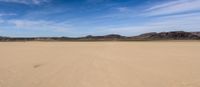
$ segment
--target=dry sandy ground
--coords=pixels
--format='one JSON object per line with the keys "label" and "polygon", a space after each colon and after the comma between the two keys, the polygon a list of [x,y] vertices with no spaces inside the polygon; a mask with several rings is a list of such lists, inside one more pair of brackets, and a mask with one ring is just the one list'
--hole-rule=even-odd
{"label": "dry sandy ground", "polygon": [[200,87],[200,42],[25,42],[4,42],[0,44],[0,87]]}

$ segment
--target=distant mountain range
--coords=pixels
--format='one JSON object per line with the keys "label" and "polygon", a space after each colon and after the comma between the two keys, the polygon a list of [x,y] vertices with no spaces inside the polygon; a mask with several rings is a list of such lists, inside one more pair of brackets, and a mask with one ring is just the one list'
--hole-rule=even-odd
{"label": "distant mountain range", "polygon": [[0,41],[141,41],[158,40],[200,40],[200,32],[190,32],[178,31],[175,31],[171,32],[161,32],[159,33],[155,32],[147,33],[136,36],[122,36],[117,34],[113,34],[102,36],[97,36],[87,35],[89,36],[75,38],[71,37],[35,37],[29,38],[23,37],[19,38],[13,37],[0,37]]}

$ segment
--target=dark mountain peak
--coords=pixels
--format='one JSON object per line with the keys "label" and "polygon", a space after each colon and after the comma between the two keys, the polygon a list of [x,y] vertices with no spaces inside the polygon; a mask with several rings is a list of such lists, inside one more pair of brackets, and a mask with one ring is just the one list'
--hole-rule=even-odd
{"label": "dark mountain peak", "polygon": [[135,37],[145,38],[149,38],[154,36],[158,34],[155,32],[151,32],[149,33],[145,33]]}
{"label": "dark mountain peak", "polygon": [[191,32],[191,33],[200,37],[200,32]]}
{"label": "dark mountain peak", "polygon": [[148,33],[142,34],[138,36],[136,36],[136,38],[147,39],[160,39],[163,40],[161,39],[166,40],[183,40],[196,39],[200,39],[200,36],[197,35],[200,33],[195,33],[180,31],[173,31],[171,32],[164,32],[158,33],[154,32],[152,33]]}
{"label": "dark mountain peak", "polygon": [[103,37],[110,38],[121,38],[125,37],[117,34],[108,34],[110,35],[106,35]]}

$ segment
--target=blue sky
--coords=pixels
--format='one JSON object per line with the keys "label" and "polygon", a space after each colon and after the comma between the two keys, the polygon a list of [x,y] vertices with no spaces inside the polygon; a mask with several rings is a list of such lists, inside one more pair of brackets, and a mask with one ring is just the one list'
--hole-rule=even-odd
{"label": "blue sky", "polygon": [[75,36],[96,35],[115,34],[119,34],[129,36],[137,35],[142,33],[149,32],[175,31],[200,31],[200,0],[0,0],[0,36],[14,36],[18,37],[29,36]]}

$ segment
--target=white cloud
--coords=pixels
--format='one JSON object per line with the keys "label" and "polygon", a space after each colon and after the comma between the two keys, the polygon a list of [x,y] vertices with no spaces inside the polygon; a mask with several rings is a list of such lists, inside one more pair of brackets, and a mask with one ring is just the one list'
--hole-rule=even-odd
{"label": "white cloud", "polygon": [[15,16],[17,14],[11,13],[0,13],[0,17],[5,16]]}
{"label": "white cloud", "polygon": [[7,2],[14,3],[27,4],[33,4],[37,5],[43,3],[50,1],[48,0],[0,0],[2,2]]}
{"label": "white cloud", "polygon": [[125,26],[115,26],[107,27],[103,27],[100,29],[98,29],[102,31],[99,33],[104,33],[108,34],[111,33],[115,33],[125,35],[130,35],[130,36],[139,34],[147,32],[156,32],[173,31],[200,31],[200,25],[199,27],[200,19],[200,13],[195,13],[191,14],[186,14],[179,16],[181,15],[169,16],[157,18],[153,18],[155,19],[152,21],[150,21],[140,25],[134,25],[134,22],[133,25]]}
{"label": "white cloud", "polygon": [[91,3],[98,3],[108,1],[110,0],[86,0],[86,2]]}
{"label": "white cloud", "polygon": [[164,15],[178,13],[184,12],[195,11],[200,10],[200,0],[173,0],[175,1],[171,1],[166,3],[155,5],[146,10],[147,14],[145,15],[153,16],[160,15]]}
{"label": "white cloud", "polygon": [[50,21],[39,20],[39,21],[22,20],[10,20],[9,19],[8,24],[14,25],[15,28],[22,29],[28,29],[41,30],[48,29],[46,30],[61,31],[65,31],[65,30],[67,31],[69,29],[70,25],[62,22],[63,23],[58,23]]}
{"label": "white cloud", "polygon": [[18,36],[22,37],[26,36],[30,37],[31,36],[61,36],[71,36],[78,35],[77,33],[79,32],[75,31],[74,32],[75,28],[72,24],[70,24],[65,21],[61,22],[49,21],[42,20],[38,20],[16,19],[15,20],[13,19],[10,20],[0,19],[0,31],[4,31],[2,33],[0,32],[1,35],[8,36]]}
{"label": "white cloud", "polygon": [[132,11],[127,7],[120,7],[116,8],[119,12],[127,12]]}
{"label": "white cloud", "polygon": [[1,19],[0,20],[0,24],[4,23],[5,21]]}

